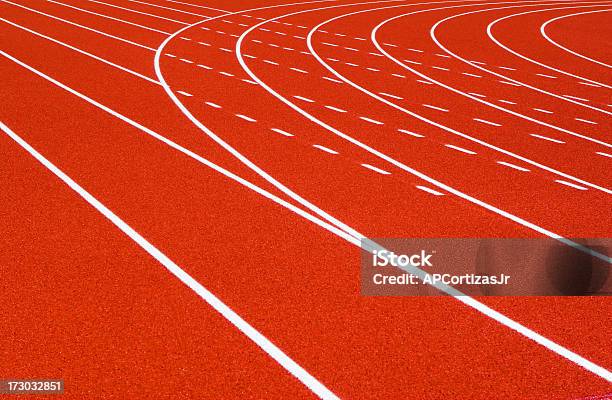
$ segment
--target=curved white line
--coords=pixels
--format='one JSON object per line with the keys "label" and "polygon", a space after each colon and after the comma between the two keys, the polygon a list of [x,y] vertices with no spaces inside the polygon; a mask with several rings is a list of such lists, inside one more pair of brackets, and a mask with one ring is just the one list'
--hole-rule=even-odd
{"label": "curved white line", "polygon": [[[376,26],[372,32],[371,38],[374,44],[382,54],[403,68],[427,80],[453,92],[507,113],[518,117],[561,132],[600,144],[607,147],[612,147],[611,144],[569,130],[516,112],[467,93],[445,84],[430,77],[416,70],[389,54],[377,41],[377,34],[381,27],[394,20],[402,17],[438,9],[432,9],[428,10],[422,10],[399,15],[388,19]],[[475,67],[483,69],[475,64],[470,64]],[[582,105],[583,104],[571,99],[572,101]],[[466,59],[462,61],[469,63]],[[561,97],[565,100],[571,100]],[[490,3],[493,4],[500,4],[498,3]]]}
{"label": "curved white line", "polygon": [[[453,288],[446,285],[434,285],[440,290],[451,295],[463,303],[476,310],[556,353],[607,381],[612,381],[612,373],[604,368],[588,360],[526,327],[470,297],[465,295]],[[267,90],[271,90],[249,70],[244,61],[240,52],[240,48],[242,41],[247,34],[268,21],[253,26],[241,35],[236,45],[236,54],[243,68],[253,78]],[[599,258],[603,257],[606,262],[612,262],[610,258],[560,236],[551,233],[559,241]],[[368,240],[362,240],[362,247],[366,250],[383,250],[381,246]],[[424,271],[413,267],[406,267],[405,270],[422,278],[428,274]],[[162,46],[156,54],[155,61],[156,72],[160,72],[159,63]],[[280,96],[284,103],[285,102],[298,110],[304,115],[314,118]],[[171,98],[181,103],[170,91]],[[330,127],[333,133],[343,134]],[[175,36],[185,29],[175,32]],[[271,20],[275,20],[282,17],[278,17]],[[237,14],[245,11],[233,13]],[[300,12],[289,15],[299,14]]]}
{"label": "curved white line", "polygon": [[[445,22],[459,17],[471,14],[509,8],[523,7],[525,6],[510,6],[506,7],[500,7],[473,11],[450,16],[435,23],[430,30],[430,35],[432,39],[438,46],[442,50],[453,57],[473,67],[517,84],[546,95],[587,108],[612,116],[612,112],[595,107],[557,94],[528,84],[511,78],[507,76],[491,70],[470,61],[462,57],[448,49],[440,42],[436,36],[436,29]],[[569,133],[575,136],[601,144],[606,143],[586,136],[578,134],[564,129],[564,132]],[[497,106],[497,108],[506,110],[504,108]],[[542,125],[552,126],[551,125],[542,123]],[[610,146],[607,142],[605,145]],[[531,118],[532,120],[536,121],[535,119]],[[556,3],[560,4],[564,3]],[[575,3],[579,4],[583,3]]]}
{"label": "curved white line", "polygon": [[[319,24],[310,31],[306,41],[310,51],[317,60],[323,66],[339,79],[360,91],[379,101],[429,124],[461,137],[469,140],[491,149],[535,166],[541,169],[577,182],[590,187],[604,192],[608,194],[612,194],[612,190],[583,180],[514,153],[481,140],[429,119],[402,107],[368,90],[343,76],[339,73],[322,58],[315,50],[312,44],[312,36],[318,29],[327,24],[341,18],[378,9],[370,9],[372,10],[363,10],[335,17],[327,20]],[[382,46],[378,45],[374,36],[372,39],[379,50],[385,55],[386,53]],[[404,6],[388,6],[379,9],[399,8]],[[454,7],[464,7],[462,6],[451,6]],[[422,75],[425,79],[428,76]],[[393,59],[390,55],[387,56]]]}
{"label": "curved white line", "polygon": [[564,46],[550,38],[546,32],[548,25],[552,23],[561,19],[575,16],[580,15],[593,13],[604,12],[608,12],[612,10],[598,10],[585,12],[575,13],[554,18],[545,22],[545,23],[541,25],[540,30],[543,37],[552,44],[560,48],[565,51],[570,53],[576,56],[601,65],[612,69],[612,65],[607,64],[598,60],[591,58],[579,53],[572,50]]}
{"label": "curved white line", "polygon": [[[279,100],[305,117],[331,132],[402,169],[427,181],[447,191],[478,205],[507,217],[526,226],[555,239],[567,245],[574,247],[579,246],[584,251],[607,262],[612,264],[612,259],[602,254],[596,255],[594,251],[530,223],[512,216],[505,212],[464,194],[450,187],[440,183],[381,153],[332,127],[308,113],[276,92],[261,80],[248,68],[241,54],[241,45],[247,35],[264,24],[286,17],[319,10],[327,8],[320,8],[290,13],[266,20],[249,28],[240,37],[236,45],[236,55],[245,72],[271,94]],[[608,381],[612,381],[612,373],[604,368],[591,362],[505,316],[469,296],[461,295],[459,291],[449,286],[443,285],[435,288],[451,295],[461,302],[521,334],[600,377]],[[408,267],[403,269],[423,279],[428,274],[424,271],[413,267]],[[370,250],[383,248],[376,243],[368,240],[362,241],[362,247]]]}
{"label": "curved white line", "polygon": [[[563,7],[544,9],[512,14],[498,19],[490,23],[487,27],[487,34],[492,41],[505,50],[523,59],[532,63],[559,73],[604,87],[610,89],[612,86],[608,85],[604,83],[586,78],[560,69],[538,61],[521,54],[505,45],[502,43],[493,35],[492,30],[495,25],[500,22],[514,17],[529,14],[547,11],[568,9],[573,8],[602,7],[605,5],[590,5],[586,6],[581,6]],[[596,10],[599,11],[611,11],[609,10]]]}

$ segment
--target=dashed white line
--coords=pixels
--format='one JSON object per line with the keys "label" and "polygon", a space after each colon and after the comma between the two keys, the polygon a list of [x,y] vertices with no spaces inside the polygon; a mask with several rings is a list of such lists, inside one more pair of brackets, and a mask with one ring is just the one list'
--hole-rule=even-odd
{"label": "dashed white line", "polygon": [[256,120],[250,117],[246,116],[242,114],[235,114],[235,116],[249,122],[256,122]]}
{"label": "dashed white line", "polygon": [[422,65],[422,63],[420,62],[404,59],[403,61],[410,64],[418,65]]}
{"label": "dashed white line", "polygon": [[311,146],[313,146],[314,147],[330,154],[339,154],[337,151],[333,150],[321,145],[315,144]]}
{"label": "dashed white line", "polygon": [[497,163],[523,172],[529,172],[530,170],[526,168],[518,166],[514,164],[507,162],[501,161],[497,161]]}
{"label": "dashed white line", "polygon": [[294,95],[293,97],[300,100],[311,103],[314,103],[315,101],[311,99],[297,95]]}
{"label": "dashed white line", "polygon": [[553,114],[553,112],[551,111],[539,108],[533,108],[533,110],[548,114]]}
{"label": "dashed white line", "polygon": [[201,64],[197,64],[197,67],[203,68],[204,69],[211,70],[214,69],[206,65]]}
{"label": "dashed white line", "polygon": [[481,77],[483,76],[475,74],[466,72],[462,72],[463,75],[479,78],[483,78]]}
{"label": "dashed white line", "polygon": [[188,97],[193,97],[193,95],[187,92],[183,91],[179,91],[181,90],[177,91],[177,93],[181,94]]}
{"label": "dashed white line", "polygon": [[234,75],[230,73],[222,71],[220,71],[219,74],[230,77],[234,77]]}
{"label": "dashed white line", "polygon": [[425,107],[433,109],[444,112],[450,112],[448,111],[450,110],[439,107],[427,104],[421,104]]}
{"label": "dashed white line", "polygon": [[472,155],[478,154],[475,152],[470,150],[457,146],[449,144],[445,144],[445,147],[447,147],[464,153]]}
{"label": "dashed white line", "polygon": [[323,107],[327,108],[330,109],[330,110],[342,113],[346,113],[348,111],[339,108],[327,105]]}
{"label": "dashed white line", "polygon": [[398,129],[399,132],[410,135],[415,137],[420,138],[424,137],[425,136],[414,132],[403,129]]}
{"label": "dashed white line", "polygon": [[379,94],[384,96],[399,100],[403,100],[403,98],[399,96],[383,92],[379,92]]}
{"label": "dashed white line", "polygon": [[263,60],[264,63],[266,63],[277,66],[279,65],[279,63],[269,60]]}
{"label": "dashed white line", "polygon": [[478,93],[472,92],[468,92],[469,95],[470,93],[470,95],[482,98],[486,98],[486,96]]}
{"label": "dashed white line", "polygon": [[545,136],[540,135],[536,134],[530,134],[531,136],[544,140],[550,141],[552,142],[561,144],[565,144],[566,142],[556,139]]}
{"label": "dashed white line", "polygon": [[375,120],[367,117],[361,116],[360,115],[359,119],[378,125],[384,125],[384,123],[380,121]]}
{"label": "dashed white line", "polygon": [[576,189],[584,191],[588,190],[588,189],[582,186],[580,186],[570,182],[562,180],[555,180],[555,182],[571,187]]}
{"label": "dashed white line", "polygon": [[309,72],[301,69],[300,69],[292,67],[288,69],[301,73],[306,74]]}
{"label": "dashed white line", "polygon": [[477,118],[473,118],[473,120],[479,122],[493,126],[499,127],[502,126],[501,124],[494,122],[483,119]]}
{"label": "dashed white line", "polygon": [[601,88],[602,86],[595,84],[587,82],[578,82],[578,83],[583,85],[592,87]]}
{"label": "dashed white line", "polygon": [[515,71],[517,69],[513,68],[504,66],[499,66],[500,69],[511,70],[511,71]]}
{"label": "dashed white line", "polygon": [[364,164],[366,163],[362,164],[361,165],[361,166],[381,174],[386,175],[390,175],[391,173],[387,171],[376,167],[369,164]]}
{"label": "dashed white line", "polygon": [[224,48],[219,48],[219,50],[230,53],[234,52],[230,49]]}
{"label": "dashed white line", "polygon": [[407,48],[407,50],[415,52],[423,53],[425,51],[421,50],[412,48]]}
{"label": "dashed white line", "polygon": [[561,95],[564,97],[571,99],[580,101],[589,102],[589,100],[587,99],[582,98],[574,96],[568,95]]}
{"label": "dashed white line", "polygon": [[446,71],[450,71],[450,69],[443,67],[436,66],[432,66],[433,69],[436,69]]}
{"label": "dashed white line", "polygon": [[429,81],[420,79],[418,79],[415,81],[423,84],[432,85],[433,85],[433,83]]}
{"label": "dashed white line", "polygon": [[516,105],[517,103],[512,101],[500,99],[499,101],[498,99],[499,102],[512,105]]}
{"label": "dashed white line", "polygon": [[440,192],[433,189],[429,188],[425,186],[417,185],[416,188],[436,196],[443,196],[444,194]]}
{"label": "dashed white line", "polygon": [[511,82],[501,80],[497,81],[500,82],[500,83],[512,86],[520,87],[521,85],[517,83]]}
{"label": "dashed white line", "polygon": [[291,137],[295,136],[294,135],[290,133],[280,129],[276,128],[271,128],[272,131],[280,134],[284,136]]}
{"label": "dashed white line", "polygon": [[578,121],[594,125],[596,125],[599,123],[592,121],[581,118],[575,117],[577,118],[573,118],[577,121]]}
{"label": "dashed white line", "polygon": [[222,107],[219,105],[215,103],[208,101],[207,101],[204,103],[212,107],[217,109],[221,109]]}
{"label": "dashed white line", "polygon": [[612,155],[604,152],[596,152],[596,154],[600,155],[605,157],[612,158]]}
{"label": "dashed white line", "polygon": [[549,75],[538,73],[534,74],[536,75],[547,78],[552,79],[557,79],[557,77],[555,76]]}
{"label": "dashed white line", "polygon": [[324,76],[324,77],[321,78],[335,83],[342,84],[343,84],[343,82],[339,80],[332,78]]}

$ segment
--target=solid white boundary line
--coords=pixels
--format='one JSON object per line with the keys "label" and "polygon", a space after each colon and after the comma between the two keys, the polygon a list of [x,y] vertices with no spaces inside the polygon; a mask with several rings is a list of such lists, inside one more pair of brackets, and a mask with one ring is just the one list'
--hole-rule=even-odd
{"label": "solid white boundary line", "polygon": [[247,322],[228,306],[169,258],[97,199],[37,151],[24,140],[8,128],[4,123],[0,121],[0,129],[5,133],[45,167],[55,175],[137,244],[166,268],[171,273],[187,286],[277,362],[320,397],[326,399],[337,399],[339,398],[288,356],[279,348]]}
{"label": "solid white boundary line", "polygon": [[601,65],[608,68],[612,68],[612,65],[607,64],[598,60],[591,58],[572,50],[564,46],[550,38],[546,32],[548,25],[558,20],[570,17],[587,14],[602,12],[611,12],[610,8],[605,10],[599,10],[584,12],[570,14],[557,17],[549,20],[540,26],[540,31],[543,37],[552,44],[561,49],[576,56]]}

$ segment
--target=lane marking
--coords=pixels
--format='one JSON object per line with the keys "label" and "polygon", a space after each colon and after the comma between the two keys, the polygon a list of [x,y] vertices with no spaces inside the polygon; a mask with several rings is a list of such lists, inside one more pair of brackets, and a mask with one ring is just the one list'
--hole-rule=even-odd
{"label": "lane marking", "polygon": [[300,100],[311,103],[315,103],[315,101],[311,99],[297,95],[294,95],[293,97]]}
{"label": "lane marking", "polygon": [[249,122],[256,122],[256,120],[252,118],[242,114],[235,114],[235,116]]}
{"label": "lane marking", "polygon": [[530,170],[526,168],[507,162],[501,161],[497,161],[497,163],[523,172],[530,172]]}
{"label": "lane marking", "polygon": [[560,140],[537,134],[529,134],[532,136],[541,139],[561,144],[565,144],[566,142]]}
{"label": "lane marking", "polygon": [[326,105],[323,107],[330,109],[330,110],[342,113],[346,113],[348,111],[338,108],[337,108],[333,106]]}
{"label": "lane marking", "polygon": [[416,188],[431,194],[435,196],[444,196],[444,194],[440,192],[422,185],[417,185]]}
{"label": "lane marking", "polygon": [[477,118],[473,118],[473,120],[479,122],[493,126],[498,127],[502,126],[501,124],[494,122],[483,119]]}
{"label": "lane marking", "polygon": [[403,98],[399,96],[383,92],[379,92],[379,94],[384,96],[399,100],[403,100]]}
{"label": "lane marking", "polygon": [[604,152],[596,152],[596,154],[606,157],[612,158],[612,155]]}
{"label": "lane marking", "polygon": [[557,79],[557,77],[555,76],[545,74],[537,73],[535,75],[551,79]]}
{"label": "lane marking", "polygon": [[425,137],[425,136],[408,130],[402,129],[398,129],[399,132],[413,136],[419,138]]}
{"label": "lane marking", "polygon": [[461,152],[472,155],[478,154],[475,152],[470,150],[457,146],[450,144],[446,144],[444,146]]}
{"label": "lane marking", "polygon": [[384,125],[384,123],[380,121],[375,120],[364,116],[360,116],[359,119],[363,120],[370,123],[378,125]]}
{"label": "lane marking", "polygon": [[271,130],[282,135],[289,137],[293,137],[294,135],[290,133],[280,129],[276,128],[271,128]]}
{"label": "lane marking", "polygon": [[387,171],[376,167],[369,164],[364,164],[366,163],[360,165],[375,172],[376,172],[383,175],[390,175],[391,173]]}
{"label": "lane marking", "polygon": [[177,90],[177,93],[181,94],[187,97],[193,97],[193,95],[187,92],[179,90]]}
{"label": "lane marking", "polygon": [[561,180],[555,180],[555,182],[571,187],[580,190],[585,191],[589,190],[587,188],[583,187],[567,181]]}
{"label": "lane marking", "polygon": [[581,118],[575,117],[577,118],[573,118],[577,121],[578,121],[594,125],[596,125],[599,123],[592,121]]}
{"label": "lane marking", "polygon": [[321,145],[315,144],[311,146],[313,146],[314,147],[330,154],[335,154],[333,155],[339,154],[337,151],[333,150]]}
{"label": "lane marking", "polygon": [[548,114],[553,114],[553,112],[551,111],[539,108],[533,108],[533,110]]}
{"label": "lane marking", "polygon": [[343,82],[339,80],[324,76],[324,77],[321,78],[335,83],[342,84]]}
{"label": "lane marking", "polygon": [[221,109],[222,108],[221,106],[217,104],[212,102],[207,101],[204,103],[212,107],[217,109]]}
{"label": "lane marking", "polygon": [[444,112],[450,112],[448,111],[450,110],[439,107],[427,104],[422,104],[422,106],[432,109]]}
{"label": "lane marking", "polygon": [[482,76],[480,75],[475,74],[466,72],[462,72],[462,74],[468,76],[478,78],[482,78]]}
{"label": "lane marking", "polygon": [[292,67],[289,68],[289,69],[300,73],[307,74],[308,74],[308,71],[303,70],[298,68]]}
{"label": "lane marking", "polygon": [[508,104],[512,105],[516,105],[517,103],[512,101],[500,99],[499,101],[498,99],[499,102]]}

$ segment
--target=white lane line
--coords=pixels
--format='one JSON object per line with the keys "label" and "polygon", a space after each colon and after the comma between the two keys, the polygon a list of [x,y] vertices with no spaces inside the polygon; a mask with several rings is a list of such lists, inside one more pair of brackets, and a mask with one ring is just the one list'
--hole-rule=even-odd
{"label": "white lane line", "polygon": [[[186,41],[190,41],[193,40],[187,37],[181,37],[179,38]],[[46,0],[49,1],[51,0]]]}
{"label": "white lane line", "polygon": [[596,152],[596,154],[600,155],[605,157],[612,158],[612,155],[604,152]]}
{"label": "white lane line", "polygon": [[432,66],[431,68],[445,71],[450,71],[450,69],[448,68],[436,66]]}
{"label": "white lane line", "polygon": [[235,114],[235,116],[248,122],[256,122],[256,120],[252,118],[242,114]]}
{"label": "white lane line", "polygon": [[425,137],[425,136],[414,132],[403,129],[398,129],[399,132],[413,136],[419,138]]}
{"label": "white lane line", "polygon": [[187,92],[183,91],[177,90],[177,94],[178,93],[187,97],[193,97],[193,95]]}
{"label": "white lane line", "polygon": [[517,83],[501,80],[500,80],[497,82],[508,85],[513,86],[519,87],[523,85]]}
{"label": "white lane line", "polygon": [[290,67],[289,69],[300,73],[307,74],[308,74],[308,71],[307,71],[293,67]]}
{"label": "white lane line", "polygon": [[444,112],[450,112],[448,111],[450,110],[439,107],[427,104],[422,104],[422,106],[432,109]]}
{"label": "white lane line", "polygon": [[333,111],[339,112],[342,113],[346,113],[347,111],[333,106],[325,105],[324,107]]}
{"label": "white lane line", "polygon": [[429,81],[420,79],[416,79],[416,82],[423,83],[421,84],[433,85],[433,83]]}
{"label": "white lane line", "polygon": [[368,54],[379,57],[385,57],[381,54],[373,52],[369,52]]}
{"label": "white lane line", "polygon": [[219,74],[230,77],[234,77],[235,75],[224,71],[220,71]]}
{"label": "white lane line", "polygon": [[412,48],[407,48],[407,50],[420,53],[422,53],[425,51],[421,50]]}
{"label": "white lane line", "polygon": [[514,71],[517,69],[505,66],[499,66],[500,69],[511,70],[509,71]]}
{"label": "white lane line", "polygon": [[186,63],[191,64],[195,63],[194,62],[190,60],[182,58],[179,59],[179,60]]}
{"label": "white lane line", "polygon": [[555,182],[583,191],[587,191],[588,189],[582,186],[580,186],[570,182],[562,180],[555,180]]}
{"label": "white lane line", "polygon": [[555,76],[545,74],[537,73],[535,75],[551,79],[557,79],[557,77]]}
{"label": "white lane line", "polygon": [[331,154],[335,154],[333,155],[340,154],[336,151],[321,145],[316,144],[312,145],[312,146],[318,149],[328,153]]}
{"label": "white lane line", "polygon": [[221,106],[217,104],[212,102],[207,101],[204,103],[212,107],[217,109],[221,109],[222,108]]}
{"label": "white lane line", "polygon": [[556,143],[563,144],[567,143],[565,142],[560,140],[537,134],[530,134],[530,136]]}
{"label": "white lane line", "polygon": [[497,161],[498,164],[502,165],[524,172],[529,172],[530,170],[526,168],[507,162],[501,161]]}
{"label": "white lane line", "polygon": [[172,58],[176,58],[177,56],[173,54],[169,53],[166,53],[165,55]]}
{"label": "white lane line", "polygon": [[419,185],[417,185],[416,188],[431,194],[435,196],[444,196],[444,194],[440,192],[425,186]]}
{"label": "white lane line", "polygon": [[209,47],[213,46],[211,44],[206,42],[198,41],[198,44],[208,47]]}
{"label": "white lane line", "polygon": [[594,125],[595,125],[599,124],[596,122],[576,117],[575,120],[578,121]]}
{"label": "white lane line", "polygon": [[254,85],[258,85],[258,83],[254,81],[247,79],[241,79],[241,81]]}
{"label": "white lane line", "polygon": [[478,78],[482,78],[482,76],[480,75],[475,74],[466,72],[462,72],[462,74],[468,76]]}
{"label": "white lane line", "polygon": [[366,163],[362,164],[361,165],[361,166],[381,174],[384,175],[390,175],[391,173],[387,171],[376,167],[369,164],[364,164]]}
{"label": "white lane line", "polygon": [[501,124],[494,122],[483,119],[477,118],[473,118],[473,120],[479,122],[493,126],[498,127],[502,126]]}
{"label": "white lane line", "polygon": [[469,61],[469,62],[480,65],[486,65],[486,63],[477,61],[470,60],[472,61]]}
{"label": "white lane line", "polygon": [[539,108],[533,108],[533,110],[544,113],[549,114],[553,114],[553,112],[552,111]]}
{"label": "white lane line", "polygon": [[470,95],[482,98],[486,98],[486,96],[482,94],[473,92],[468,92],[469,95],[470,93]]}
{"label": "white lane line", "polygon": [[243,56],[247,58],[254,59],[258,58],[257,57],[249,54],[244,54]]}
{"label": "white lane line", "polygon": [[343,82],[339,80],[332,78],[324,76],[324,77],[321,78],[335,83],[342,84]]}
{"label": "white lane line", "polygon": [[230,49],[224,48],[219,48],[219,50],[230,53],[234,52]]}
{"label": "white lane line", "polygon": [[333,43],[325,42],[321,42],[321,44],[333,47],[341,47],[338,45]]}
{"label": "white lane line", "polygon": [[498,99],[499,102],[512,105],[516,105],[517,103],[512,101],[500,99],[499,101]]}
{"label": "white lane line", "polygon": [[564,97],[575,100],[580,101],[589,102],[589,100],[587,99],[582,98],[574,96],[568,95],[561,95]]}
{"label": "white lane line", "polygon": [[365,69],[371,71],[376,72],[380,72],[380,69],[372,68],[373,67],[368,67]]}
{"label": "white lane line", "polygon": [[601,88],[603,87],[600,85],[595,84],[587,82],[578,82],[579,84],[592,87]]}
{"label": "white lane line", "polygon": [[147,2],[145,2],[137,0],[127,0],[127,1],[139,4],[141,4],[153,7],[170,10],[175,12],[182,13],[189,15],[197,16],[199,17],[210,18],[210,16],[197,13],[190,12],[174,8],[159,5]]}
{"label": "white lane line", "polygon": [[263,60],[264,63],[266,63],[277,66],[279,65],[279,63],[269,60]]}
{"label": "white lane line", "polygon": [[360,119],[370,123],[378,125],[384,125],[384,123],[380,121],[375,120],[367,117],[361,116],[358,118]]}
{"label": "white lane line", "polygon": [[452,58],[449,55],[437,53],[435,55],[439,57],[448,58]]}
{"label": "white lane line", "polygon": [[280,129],[276,128],[271,128],[272,131],[280,134],[284,136],[291,137],[295,136],[294,135],[290,133]]}
{"label": "white lane line", "polygon": [[296,95],[293,96],[293,97],[300,100],[310,103],[315,103],[315,101],[311,99],[302,96]]}
{"label": "white lane line", "polygon": [[392,47],[397,48],[398,46],[394,44],[388,43],[383,43],[383,45],[385,45],[389,47]]}
{"label": "white lane line", "polygon": [[345,65],[347,65],[355,67],[359,67],[359,65],[351,62],[345,62]]}
{"label": "white lane line", "polygon": [[355,48],[349,47],[345,47],[343,48],[349,51],[352,51],[357,52],[360,50]]}
{"label": "white lane line", "polygon": [[[59,87],[115,117],[142,131],[146,134],[157,139],[170,147],[236,182],[277,203],[313,223],[344,239],[351,244],[360,247],[362,242],[358,238],[364,236],[356,232],[359,236],[355,236],[315,216],[261,188],[185,148],[113,110],[56,80],[0,50],[1,55]],[[322,399],[338,399],[335,395],[320,382],[266,338],[253,329],[249,329],[243,333],[248,337],[281,366]],[[161,55],[163,51],[163,45],[156,54],[156,68],[158,68]],[[164,88],[172,97],[174,101],[178,99],[163,80],[164,84]]]}
{"label": "white lane line", "polygon": [[399,100],[403,100],[403,98],[399,96],[383,92],[379,92],[379,94],[384,96]]}
{"label": "white lane line", "polygon": [[403,61],[410,64],[418,65],[422,65],[422,63],[420,62],[410,60],[406,59],[403,60]]}
{"label": "white lane line", "polygon": [[457,146],[449,144],[445,144],[445,147],[453,149],[467,154],[473,155],[478,154],[475,152],[470,150]]}
{"label": "white lane line", "polygon": [[398,73],[395,73],[391,74],[392,76],[405,79],[406,77],[405,75],[397,74]]}

